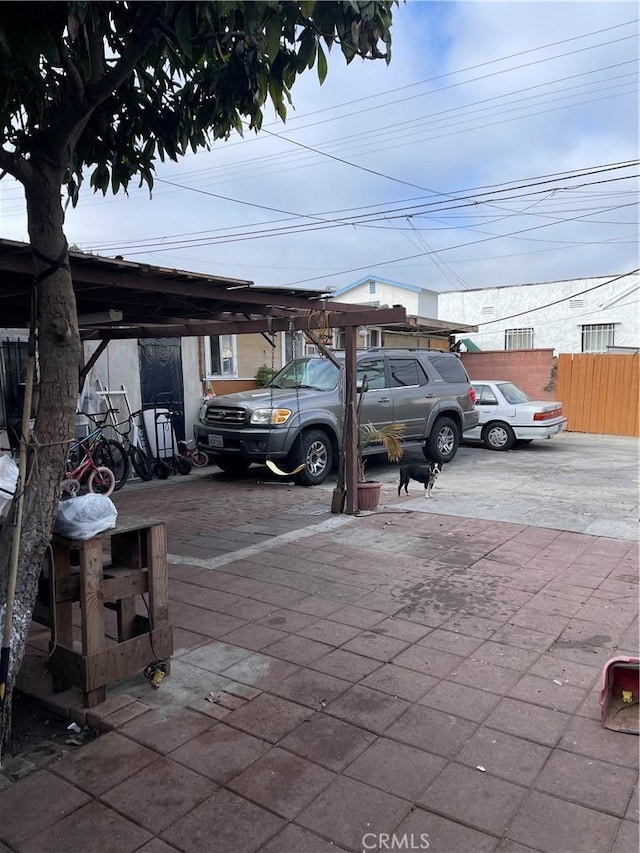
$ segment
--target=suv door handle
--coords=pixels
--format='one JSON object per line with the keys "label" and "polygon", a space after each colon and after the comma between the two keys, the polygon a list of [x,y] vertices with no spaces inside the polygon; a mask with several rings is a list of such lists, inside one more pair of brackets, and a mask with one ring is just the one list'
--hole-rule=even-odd
{"label": "suv door handle", "polygon": [[378,398],[377,402],[380,403],[386,404],[387,403],[391,403],[391,399],[388,397],[384,398]]}
{"label": "suv door handle", "polygon": [[433,394],[427,394],[426,396],[425,394],[425,399],[435,399],[437,395]]}

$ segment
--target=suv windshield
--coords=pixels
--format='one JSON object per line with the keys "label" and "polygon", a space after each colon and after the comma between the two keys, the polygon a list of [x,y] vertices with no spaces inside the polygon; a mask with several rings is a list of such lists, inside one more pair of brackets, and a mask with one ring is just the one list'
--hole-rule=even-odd
{"label": "suv windshield", "polygon": [[281,369],[266,386],[277,388],[310,388],[321,391],[329,391],[335,389],[338,383],[339,375],[338,369],[328,360],[316,357],[294,359]]}

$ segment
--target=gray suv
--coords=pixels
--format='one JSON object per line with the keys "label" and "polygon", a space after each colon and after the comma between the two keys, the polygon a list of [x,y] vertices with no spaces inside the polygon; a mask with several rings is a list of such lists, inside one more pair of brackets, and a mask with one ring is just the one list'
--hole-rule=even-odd
{"label": "gray suv", "polygon": [[[276,461],[281,470],[291,472],[304,465],[294,478],[303,485],[318,485],[326,479],[338,458],[344,421],[344,372],[323,356],[311,356],[291,360],[263,388],[212,398],[202,406],[194,432],[197,447],[206,452],[221,469],[229,473],[243,473],[252,462]],[[378,427],[395,422],[405,423],[403,447],[421,447],[427,459],[448,463],[455,456],[462,434],[476,426],[479,417],[475,407],[475,395],[458,354],[430,349],[372,349],[357,353],[357,376],[359,389],[364,387],[360,423],[371,422]],[[380,447],[370,446],[363,451],[367,455],[379,453]]]}

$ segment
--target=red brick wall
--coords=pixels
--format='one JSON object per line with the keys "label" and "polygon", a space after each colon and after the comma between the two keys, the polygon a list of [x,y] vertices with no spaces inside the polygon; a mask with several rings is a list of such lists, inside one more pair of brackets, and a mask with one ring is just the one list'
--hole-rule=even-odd
{"label": "red brick wall", "polygon": [[469,352],[461,353],[462,360],[472,381],[484,379],[491,380],[507,380],[512,382],[534,399],[545,400],[556,400],[556,390],[546,391],[544,389],[551,379],[552,368],[556,365],[557,359],[553,357],[553,349],[532,349],[530,350],[520,350]]}

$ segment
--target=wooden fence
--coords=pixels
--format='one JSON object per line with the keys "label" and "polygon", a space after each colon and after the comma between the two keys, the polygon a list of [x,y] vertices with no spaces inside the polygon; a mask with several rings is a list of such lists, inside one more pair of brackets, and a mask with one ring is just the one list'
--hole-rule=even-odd
{"label": "wooden fence", "polygon": [[640,354],[559,354],[556,398],[562,402],[564,414],[568,417],[568,431],[615,435],[640,436],[639,408]]}

